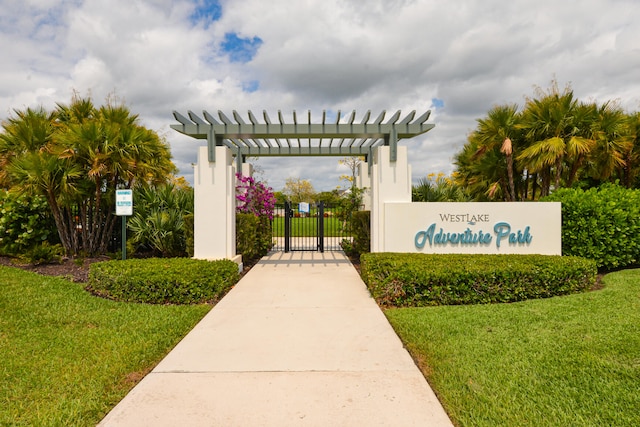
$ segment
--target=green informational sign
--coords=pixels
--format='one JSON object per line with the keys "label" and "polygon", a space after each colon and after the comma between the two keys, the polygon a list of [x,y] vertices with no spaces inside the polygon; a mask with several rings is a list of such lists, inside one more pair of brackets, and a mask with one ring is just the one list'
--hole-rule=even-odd
{"label": "green informational sign", "polygon": [[126,260],[126,217],[133,215],[133,193],[131,189],[121,189],[116,191],[116,215],[122,217],[122,260]]}

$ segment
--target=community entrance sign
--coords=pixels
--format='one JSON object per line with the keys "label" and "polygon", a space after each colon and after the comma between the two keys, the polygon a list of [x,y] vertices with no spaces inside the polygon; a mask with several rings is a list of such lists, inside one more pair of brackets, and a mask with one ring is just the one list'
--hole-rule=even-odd
{"label": "community entrance sign", "polygon": [[398,141],[415,137],[432,129],[435,125],[427,123],[431,111],[427,111],[418,116],[414,110],[403,118],[400,110],[385,121],[386,111],[382,112],[372,119],[370,110],[357,122],[355,111],[343,118],[339,110],[333,119],[324,111],[319,122],[314,122],[310,110],[305,117],[300,117],[293,110],[291,122],[287,122],[279,110],[277,121],[272,121],[267,112],[263,112],[261,121],[249,110],[247,120],[235,111],[229,116],[218,110],[217,118],[205,110],[201,116],[189,111],[186,116],[174,111],[174,117],[179,123],[170,126],[175,130],[194,138],[207,140],[207,147],[201,147],[194,173],[195,210],[194,215],[194,257],[203,259],[236,258],[235,235],[235,172],[251,175],[251,168],[245,161],[247,157],[273,156],[361,156],[364,160],[358,173],[357,186],[370,189],[371,231],[371,251],[376,252],[384,250],[384,204],[390,202],[411,202],[411,171],[407,159],[407,147],[398,145]]}
{"label": "community entrance sign", "polygon": [[[395,252],[444,253],[495,254],[528,254],[561,255],[561,204],[557,202],[504,202],[440,203],[430,202],[428,203],[390,203],[386,205],[386,251]],[[402,221],[392,220],[402,218]]]}

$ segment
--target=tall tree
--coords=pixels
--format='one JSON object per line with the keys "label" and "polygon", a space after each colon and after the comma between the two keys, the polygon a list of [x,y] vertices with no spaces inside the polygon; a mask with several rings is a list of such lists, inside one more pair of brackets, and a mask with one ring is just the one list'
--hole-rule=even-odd
{"label": "tall tree", "polygon": [[591,125],[590,131],[593,142],[593,148],[589,154],[588,169],[590,176],[598,181],[608,181],[612,176],[624,178],[624,171],[627,166],[627,162],[633,162],[632,153],[634,142],[630,118],[619,106],[612,102],[606,102],[599,107],[594,107],[595,117]]}
{"label": "tall tree", "polygon": [[548,90],[538,89],[534,98],[528,98],[523,110],[519,113],[516,107],[507,105],[492,108],[484,119],[478,119],[478,126],[468,137],[467,143],[456,156],[456,182],[463,186],[475,200],[534,200],[538,197],[548,195],[553,188],[598,185],[603,182],[620,180],[627,187],[633,186],[640,171],[640,113],[626,114],[615,101],[599,105],[594,102],[581,102],[575,98],[569,85],[561,91],[554,81]]}
{"label": "tall tree", "polygon": [[344,174],[340,176],[340,180],[348,181],[350,188],[352,188],[355,186],[357,174],[359,167],[365,159],[360,156],[352,156],[350,157],[346,157],[340,160],[339,159],[339,164],[345,166],[349,169],[349,174]]}
{"label": "tall tree", "polygon": [[514,162],[513,157],[514,145],[514,141],[519,139],[519,133],[518,126],[520,118],[518,111],[518,106],[514,104],[496,106],[489,110],[486,118],[479,119],[477,128],[473,136],[478,144],[478,148],[474,156],[476,158],[483,156],[486,152],[497,150],[505,156],[505,160],[504,167],[500,167],[501,170],[505,170],[508,186],[504,194],[506,201],[516,201],[516,186],[514,180]]}
{"label": "tall tree", "polygon": [[[149,182],[164,182],[175,169],[172,162],[168,146],[156,133],[145,128],[138,123],[138,117],[132,114],[126,106],[111,101],[97,110],[89,99],[74,97],[69,105],[58,105],[55,111],[47,113],[40,109],[36,129],[46,128],[49,132],[43,132],[37,144],[29,139],[29,134],[15,130],[35,127],[30,121],[34,111],[16,112],[16,116],[4,124],[0,147],[0,162],[6,165],[6,180],[18,189],[44,195],[50,205],[63,246],[70,256],[82,252],[90,255],[105,252],[115,223],[114,206],[116,188],[132,188],[138,181]],[[21,146],[21,150],[7,149]]]}
{"label": "tall tree", "polygon": [[[520,127],[525,131],[525,136],[531,144],[517,156],[517,160],[523,163],[529,171],[540,174],[542,178],[542,195],[548,195],[550,191],[552,178],[556,189],[560,187],[562,175],[567,169],[566,165],[573,165],[580,162],[590,152],[594,142],[583,134],[586,130],[584,121],[588,118],[589,110],[587,106],[580,106],[578,100],[574,98],[573,90],[568,86],[561,93],[555,81],[549,90],[545,92],[540,90],[537,98],[527,100]],[[575,177],[569,177],[565,185],[570,186]],[[568,170],[572,170],[574,166],[569,166]]]}
{"label": "tall tree", "polygon": [[282,192],[290,201],[294,203],[307,202],[312,202],[315,196],[315,191],[310,181],[298,178],[287,178],[285,182],[285,186]]}
{"label": "tall tree", "polygon": [[624,156],[625,161],[623,166],[618,173],[623,184],[628,188],[632,188],[640,171],[640,111],[627,115],[627,132],[630,144]]}

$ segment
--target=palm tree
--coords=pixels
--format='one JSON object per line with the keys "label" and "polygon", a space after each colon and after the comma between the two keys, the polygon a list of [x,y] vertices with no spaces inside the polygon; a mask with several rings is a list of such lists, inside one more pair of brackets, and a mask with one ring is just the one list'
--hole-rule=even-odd
{"label": "palm tree", "polygon": [[517,129],[520,118],[517,104],[511,104],[496,106],[489,110],[486,118],[478,120],[478,126],[474,134],[474,137],[479,145],[474,157],[478,158],[487,152],[497,150],[505,156],[506,163],[505,163],[508,182],[508,191],[504,192],[506,201],[516,201],[516,188],[514,180],[514,168],[513,155],[514,145],[513,141],[519,138],[519,130]]}
{"label": "palm tree", "polygon": [[90,100],[74,97],[69,105],[58,105],[54,112],[46,114],[45,110],[18,112],[16,117],[4,125],[5,130],[0,139],[0,163],[6,166],[0,180],[8,181],[15,186],[44,195],[47,199],[53,213],[63,246],[70,256],[83,251],[88,254],[105,253],[116,220],[113,207],[116,188],[131,188],[137,181],[154,182],[163,182],[176,169],[171,161],[168,145],[153,132],[139,125],[137,118],[125,106],[108,104],[97,110]]}
{"label": "palm tree", "polygon": [[588,122],[591,109],[590,105],[581,105],[574,97],[573,92],[568,86],[561,94],[555,82],[549,92],[542,92],[540,97],[536,99],[529,99],[526,104],[519,127],[524,130],[526,139],[531,143],[516,158],[528,171],[540,174],[542,181],[542,196],[549,195],[552,177],[555,188],[559,188],[563,174],[567,169],[571,171],[566,177],[566,185],[571,186],[575,179],[579,165],[588,154],[593,146],[593,141],[584,136],[585,126]]}
{"label": "palm tree", "polygon": [[47,152],[51,147],[54,130],[54,126],[55,114],[46,112],[43,108],[33,109],[29,108],[23,111],[15,111],[16,117],[11,117],[3,124],[4,132],[0,134],[0,188],[8,188],[13,184],[9,173],[9,167],[14,159],[27,153],[42,152]]}
{"label": "palm tree", "polygon": [[416,186],[412,186],[412,201],[417,202],[455,202],[470,201],[469,197],[459,185],[457,185],[454,179],[447,177],[440,172],[438,175],[430,174],[425,178],[421,178]]}
{"label": "palm tree", "polygon": [[79,212],[78,219],[84,248],[88,253],[105,252],[109,238],[112,234],[116,219],[113,207],[116,188],[132,188],[137,181],[164,182],[171,173],[175,171],[175,167],[170,161],[170,155],[168,147],[155,133],[139,125],[137,115],[132,115],[127,106],[108,104],[90,112],[86,100],[76,100],[68,107],[61,107],[71,111],[83,111],[90,114],[80,114],[81,120],[73,120],[60,132],[61,158],[69,157],[86,171],[83,181],[84,194],[76,202]]}
{"label": "palm tree", "polygon": [[630,119],[620,107],[609,101],[596,109],[596,118],[593,122],[590,130],[594,145],[590,153],[588,167],[591,177],[599,181],[607,181],[614,177],[622,175],[624,178],[624,171],[628,162],[632,161],[632,153],[634,144]]}
{"label": "palm tree", "polygon": [[468,136],[468,141],[463,148],[461,152],[456,155],[454,162],[456,166],[455,179],[455,183],[459,186],[465,189],[470,198],[476,201],[505,200],[508,186],[506,178],[505,163],[504,155],[497,149],[486,151],[480,156],[476,155],[481,148],[481,145],[474,131]]}
{"label": "palm tree", "polygon": [[624,166],[619,170],[618,174],[624,186],[628,188],[632,188],[639,171],[640,163],[640,112],[636,112],[631,114],[627,115],[626,123],[627,129],[627,134],[629,139],[630,145],[624,155]]}

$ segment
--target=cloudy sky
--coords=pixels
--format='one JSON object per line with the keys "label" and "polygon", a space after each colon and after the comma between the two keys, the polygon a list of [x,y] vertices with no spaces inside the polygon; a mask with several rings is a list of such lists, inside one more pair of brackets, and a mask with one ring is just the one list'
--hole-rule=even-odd
{"label": "cloudy sky", "polygon": [[[409,0],[0,0],[0,119],[5,120],[15,109],[68,103],[74,91],[101,104],[111,94],[123,99],[144,125],[167,137],[180,172],[191,182],[197,147],[203,143],[174,132],[172,111],[240,112],[245,118],[248,110],[261,114],[265,109],[273,119],[279,109],[290,122],[292,110],[305,114],[310,109],[314,123],[320,120],[323,111],[357,111],[356,122],[370,109],[374,117],[383,110],[404,112],[432,110],[433,130],[407,142],[414,180],[433,172],[452,172],[452,157],[460,150],[476,121],[495,104],[522,103],[537,87],[547,88],[554,77],[562,87],[570,83],[580,100],[618,100],[627,111],[640,110],[640,3],[636,0],[512,0],[457,1]],[[263,171],[261,178],[280,191],[287,176],[310,180],[317,190],[330,190],[340,184],[338,177],[347,171],[338,165],[338,158],[260,158],[256,163]]]}

